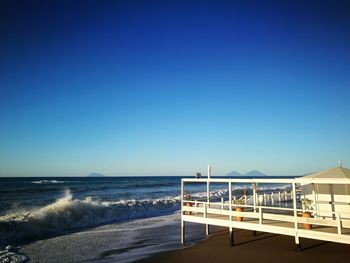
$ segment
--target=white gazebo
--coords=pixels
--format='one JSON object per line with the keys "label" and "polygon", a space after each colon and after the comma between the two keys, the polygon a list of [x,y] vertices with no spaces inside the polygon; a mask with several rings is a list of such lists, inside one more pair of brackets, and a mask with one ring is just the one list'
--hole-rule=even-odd
{"label": "white gazebo", "polygon": [[311,200],[313,213],[315,217],[335,219],[335,218],[340,217],[344,219],[350,219],[350,169],[344,168],[341,166],[327,170],[315,173],[296,179],[296,182],[301,183],[302,195],[302,199],[307,199]]}

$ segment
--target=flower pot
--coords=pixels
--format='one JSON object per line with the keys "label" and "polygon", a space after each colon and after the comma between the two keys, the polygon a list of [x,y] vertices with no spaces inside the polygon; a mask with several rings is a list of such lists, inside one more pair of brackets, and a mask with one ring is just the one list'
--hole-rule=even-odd
{"label": "flower pot", "polygon": [[[186,206],[191,207],[192,207],[192,203],[188,202],[187,201]],[[187,215],[191,215],[193,213],[191,211],[187,211]]]}
{"label": "flower pot", "polygon": [[[241,222],[243,221],[243,217],[237,216],[236,217],[236,221]],[[236,209],[235,210],[239,212],[243,212],[243,207],[236,207]]]}
{"label": "flower pot", "polygon": [[[312,224],[304,223],[303,226],[304,224],[304,229],[310,230],[311,228],[312,230]],[[312,216],[310,212],[304,212],[303,215],[304,218],[312,218]]]}

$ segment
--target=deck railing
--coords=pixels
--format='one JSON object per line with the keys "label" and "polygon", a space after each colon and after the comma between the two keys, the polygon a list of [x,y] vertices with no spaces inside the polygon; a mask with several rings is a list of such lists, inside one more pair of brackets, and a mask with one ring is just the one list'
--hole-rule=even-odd
{"label": "deck railing", "polygon": [[[181,200],[181,216],[182,234],[181,239],[184,243],[184,222],[191,222],[229,227],[231,233],[233,228],[239,228],[256,231],[268,232],[294,236],[296,244],[299,245],[299,238],[302,237],[350,244],[350,213],[340,213],[328,211],[302,209],[300,201],[300,191],[297,191],[297,185],[293,179],[194,179],[182,179],[181,190],[183,198],[184,188],[184,183],[199,182],[210,184],[213,183],[228,183],[228,199],[225,203],[223,198],[219,201],[210,201],[210,187],[207,187],[207,201],[195,200]],[[253,189],[253,204],[247,204],[247,197],[244,204],[235,204],[232,192],[232,183],[250,183],[254,184],[259,183],[275,184],[286,183],[291,184],[291,189],[288,193],[284,192],[285,196],[289,196],[288,200],[290,207],[276,206],[282,203],[282,199],[278,202],[271,201],[270,205],[263,201],[265,205],[261,205],[261,202],[257,202],[257,197],[256,188]],[[305,212],[315,213],[315,217],[307,218],[301,216]],[[323,211],[335,216],[325,217],[316,217]],[[304,229],[303,224],[311,224],[313,227],[309,230]],[[243,208],[243,211],[234,211],[238,207]],[[242,221],[236,220],[237,216],[245,219]]]}

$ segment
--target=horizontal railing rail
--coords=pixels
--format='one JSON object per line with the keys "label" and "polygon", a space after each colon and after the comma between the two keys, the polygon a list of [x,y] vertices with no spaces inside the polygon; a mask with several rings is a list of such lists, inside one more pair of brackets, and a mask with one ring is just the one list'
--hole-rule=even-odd
{"label": "horizontal railing rail", "polygon": [[[350,209],[340,212],[336,210],[330,211],[322,209],[306,209],[302,204],[302,196],[297,182],[293,179],[229,179],[215,178],[191,179],[187,178],[181,180],[181,225],[184,226],[183,222],[187,221],[206,224],[216,224],[224,226],[254,230],[295,236],[296,244],[299,244],[299,237],[305,237],[350,244]],[[207,183],[207,193],[206,198],[202,197],[190,199],[186,200],[187,195],[184,195],[184,183]],[[232,184],[239,183],[252,184],[251,195],[246,194],[242,197],[238,198],[232,194]],[[228,189],[223,196],[211,196],[209,185],[211,183],[228,183]],[[277,189],[257,191],[257,185],[266,184],[282,184],[291,184],[282,192]],[[349,205],[350,203],[346,201],[342,202],[336,201],[321,201],[321,203],[336,205],[334,204]],[[312,229],[306,228],[306,225],[312,225]],[[181,240],[184,239],[182,230],[182,235]],[[206,226],[206,231],[208,234],[208,229]],[[262,198],[263,202],[258,200]],[[241,207],[241,210],[235,210]],[[307,218],[307,212],[310,213]]]}

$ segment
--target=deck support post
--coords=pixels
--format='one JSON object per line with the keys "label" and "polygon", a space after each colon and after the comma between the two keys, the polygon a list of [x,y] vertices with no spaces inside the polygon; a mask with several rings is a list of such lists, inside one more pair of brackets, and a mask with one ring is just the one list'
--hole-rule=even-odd
{"label": "deck support post", "polygon": [[230,246],[234,246],[234,234],[233,229],[234,228],[230,227]]}
{"label": "deck support post", "polygon": [[301,246],[298,234],[296,232],[295,239],[296,251],[299,252],[301,252]]}
{"label": "deck support post", "polygon": [[209,224],[206,224],[205,229],[207,237],[209,234]]}
{"label": "deck support post", "polygon": [[181,221],[181,244],[184,245],[185,243],[185,223],[182,219]]}
{"label": "deck support post", "polygon": [[[211,168],[209,164],[208,167],[208,171],[207,176],[208,174],[207,183],[207,198],[208,208],[210,207],[209,202],[210,204],[210,184]],[[206,232],[206,235],[209,235],[209,224],[206,224],[205,228]]]}
{"label": "deck support post", "polygon": [[252,231],[253,236],[257,236],[257,231],[255,230]]}

